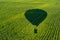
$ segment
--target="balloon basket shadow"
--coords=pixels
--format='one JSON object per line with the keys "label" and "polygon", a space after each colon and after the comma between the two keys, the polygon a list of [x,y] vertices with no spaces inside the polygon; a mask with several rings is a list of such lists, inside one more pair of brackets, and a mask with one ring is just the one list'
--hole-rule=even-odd
{"label": "balloon basket shadow", "polygon": [[37,31],[37,30],[38,29],[34,28],[34,32],[36,35]]}

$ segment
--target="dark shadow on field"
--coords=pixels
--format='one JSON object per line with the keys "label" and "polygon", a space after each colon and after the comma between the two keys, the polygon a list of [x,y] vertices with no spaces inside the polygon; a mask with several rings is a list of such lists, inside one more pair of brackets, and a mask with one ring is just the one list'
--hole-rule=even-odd
{"label": "dark shadow on field", "polygon": [[30,23],[32,23],[34,25],[38,26],[47,16],[47,12],[41,9],[29,9],[31,10],[27,10],[25,13],[25,16],[28,21],[30,21]]}

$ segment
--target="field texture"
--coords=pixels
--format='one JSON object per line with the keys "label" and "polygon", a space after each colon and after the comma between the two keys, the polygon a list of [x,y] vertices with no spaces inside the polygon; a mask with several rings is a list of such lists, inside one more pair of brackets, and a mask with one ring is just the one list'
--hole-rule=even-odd
{"label": "field texture", "polygon": [[[0,2],[0,40],[60,40],[60,3],[58,2],[48,3],[50,2],[38,3],[27,3],[13,2]],[[34,27],[36,26],[33,25],[26,19],[24,13],[25,15],[25,12],[29,9],[42,9],[46,11],[47,12],[47,16],[45,20],[41,23],[39,25],[37,28],[38,29],[38,33],[36,35],[34,32]]]}

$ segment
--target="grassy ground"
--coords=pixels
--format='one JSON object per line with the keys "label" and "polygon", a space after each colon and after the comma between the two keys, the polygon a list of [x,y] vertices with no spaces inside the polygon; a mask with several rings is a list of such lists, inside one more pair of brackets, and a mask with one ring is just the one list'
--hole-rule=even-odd
{"label": "grassy ground", "polygon": [[[0,40],[60,40],[60,7],[58,2],[54,3],[56,2],[52,3],[27,3],[29,4],[25,3],[13,2],[0,2]],[[30,23],[25,17],[24,14],[26,11],[26,10],[31,9],[38,9],[36,8],[41,9],[45,10],[48,14],[47,17],[38,27],[38,33],[36,34],[34,34],[34,28],[35,26]]]}

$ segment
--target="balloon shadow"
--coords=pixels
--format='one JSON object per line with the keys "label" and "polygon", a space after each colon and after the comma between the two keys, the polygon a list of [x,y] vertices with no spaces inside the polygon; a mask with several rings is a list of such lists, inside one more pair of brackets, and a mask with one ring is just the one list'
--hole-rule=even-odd
{"label": "balloon shadow", "polygon": [[41,9],[29,9],[31,10],[27,10],[24,15],[25,15],[26,19],[31,23],[34,25],[38,26],[47,16],[47,12]]}
{"label": "balloon shadow", "polygon": [[28,10],[25,12],[25,16],[28,21],[34,25],[36,25],[36,27],[34,29],[34,33],[37,33],[37,28],[36,28],[47,16],[47,12],[41,9],[31,9],[29,10]]}

